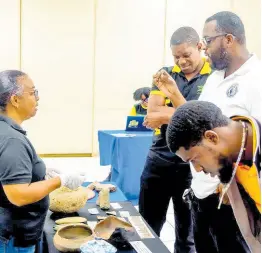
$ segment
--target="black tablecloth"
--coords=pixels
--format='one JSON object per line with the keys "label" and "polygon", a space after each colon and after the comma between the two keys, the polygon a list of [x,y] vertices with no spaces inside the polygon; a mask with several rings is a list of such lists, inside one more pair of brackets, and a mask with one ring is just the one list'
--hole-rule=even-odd
{"label": "black tablecloth", "polygon": [[[63,217],[62,215],[51,213],[53,212],[49,211],[46,220],[44,229],[43,248],[43,253],[58,253],[59,251],[54,247],[53,240],[56,231],[54,231],[53,227],[55,224],[55,220]],[[130,241],[141,241],[154,253],[169,253],[169,251],[166,247],[148,225],[150,230],[156,238],[150,239],[142,239],[142,241],[136,232],[130,237]],[[88,211],[89,208],[97,208],[100,216],[108,216],[97,207],[95,203],[87,203],[85,207],[81,209],[78,213],[73,214],[70,216],[77,216],[86,217],[88,221],[97,221],[96,215],[90,215]],[[119,218],[119,211],[128,211],[131,216],[140,216],[140,215],[130,202],[117,202],[124,208],[115,210],[111,208],[110,211],[116,211]],[[135,253],[135,250],[130,250],[128,251],[116,251],[119,253]]]}

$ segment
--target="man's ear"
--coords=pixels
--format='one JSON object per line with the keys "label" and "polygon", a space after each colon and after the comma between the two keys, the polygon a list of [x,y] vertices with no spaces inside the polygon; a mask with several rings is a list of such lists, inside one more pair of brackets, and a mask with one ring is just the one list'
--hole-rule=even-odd
{"label": "man's ear", "polygon": [[219,141],[219,137],[217,133],[211,130],[209,130],[204,133],[204,138],[208,141],[214,144],[215,145],[217,145]]}
{"label": "man's ear", "polygon": [[19,106],[19,99],[16,95],[12,95],[10,98],[10,102],[12,105],[13,106],[16,108],[20,107]]}
{"label": "man's ear", "polygon": [[235,38],[234,37],[232,34],[228,34],[225,36],[226,42],[227,47],[231,47],[233,44]]}
{"label": "man's ear", "polygon": [[204,47],[202,43],[200,41],[197,45],[197,47],[198,51],[202,51]]}

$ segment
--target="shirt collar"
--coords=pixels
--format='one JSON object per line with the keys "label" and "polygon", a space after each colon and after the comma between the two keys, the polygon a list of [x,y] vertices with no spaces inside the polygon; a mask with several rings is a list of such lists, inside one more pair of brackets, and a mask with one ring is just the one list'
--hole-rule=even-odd
{"label": "shirt collar", "polygon": [[[203,75],[210,74],[212,70],[209,63],[206,60],[206,58],[203,58],[204,62],[204,64],[202,68],[199,73],[201,75]],[[172,70],[173,73],[178,73],[182,72],[178,65],[175,65]]]}
{"label": "shirt collar", "polygon": [[217,73],[221,73],[221,77],[222,76],[224,80],[226,80],[239,76],[243,76],[248,73],[252,70],[256,69],[257,67],[261,66],[260,64],[260,60],[258,58],[255,54],[251,54],[251,56],[240,68],[230,75],[225,78],[224,79],[225,74],[225,70],[216,71]]}
{"label": "shirt collar", "polygon": [[0,121],[2,121],[6,123],[14,129],[20,132],[25,135],[26,135],[26,131],[22,129],[22,127],[15,122],[15,121],[8,117],[4,115],[0,114]]}
{"label": "shirt collar", "polygon": [[252,70],[257,67],[260,62],[258,58],[255,54],[251,54],[251,57],[237,70],[232,74],[235,76],[240,76],[244,75],[250,71],[251,70]]}

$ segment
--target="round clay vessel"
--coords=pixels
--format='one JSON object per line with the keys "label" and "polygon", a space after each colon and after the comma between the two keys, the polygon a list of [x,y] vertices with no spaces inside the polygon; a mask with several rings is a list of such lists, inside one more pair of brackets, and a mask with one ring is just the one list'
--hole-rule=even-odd
{"label": "round clay vessel", "polygon": [[80,252],[80,246],[90,240],[93,240],[94,238],[93,232],[91,228],[87,225],[83,224],[78,224],[76,225],[68,225],[59,229],[56,233],[53,240],[55,245],[56,249],[62,252]]}
{"label": "round clay vessel", "polygon": [[50,200],[50,204],[49,209],[53,212],[68,213],[72,213],[76,212],[83,207],[84,207],[88,199],[92,198],[95,196],[95,192],[94,192],[87,188],[83,187],[79,187],[79,188],[75,190],[71,190],[66,187],[60,187],[60,188],[54,191],[49,194]]}

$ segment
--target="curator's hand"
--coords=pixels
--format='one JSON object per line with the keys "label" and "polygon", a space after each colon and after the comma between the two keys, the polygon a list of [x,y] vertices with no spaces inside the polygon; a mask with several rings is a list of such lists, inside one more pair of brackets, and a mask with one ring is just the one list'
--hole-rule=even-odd
{"label": "curator's hand", "polygon": [[46,170],[46,174],[45,179],[47,180],[53,178],[53,173],[59,174],[63,174],[63,170],[58,168],[47,168]]}
{"label": "curator's hand", "polygon": [[59,176],[61,180],[61,186],[64,186],[72,190],[74,190],[81,186],[85,180],[85,175],[78,174],[74,173],[75,174],[65,174],[59,175]]}
{"label": "curator's hand", "polygon": [[64,186],[72,190],[74,190],[81,186],[82,184],[85,180],[85,173],[82,172],[78,173],[61,173],[61,170],[51,169],[53,170],[48,171],[48,174],[46,175],[46,179],[55,178],[55,177],[59,177],[61,181],[61,186]]}

